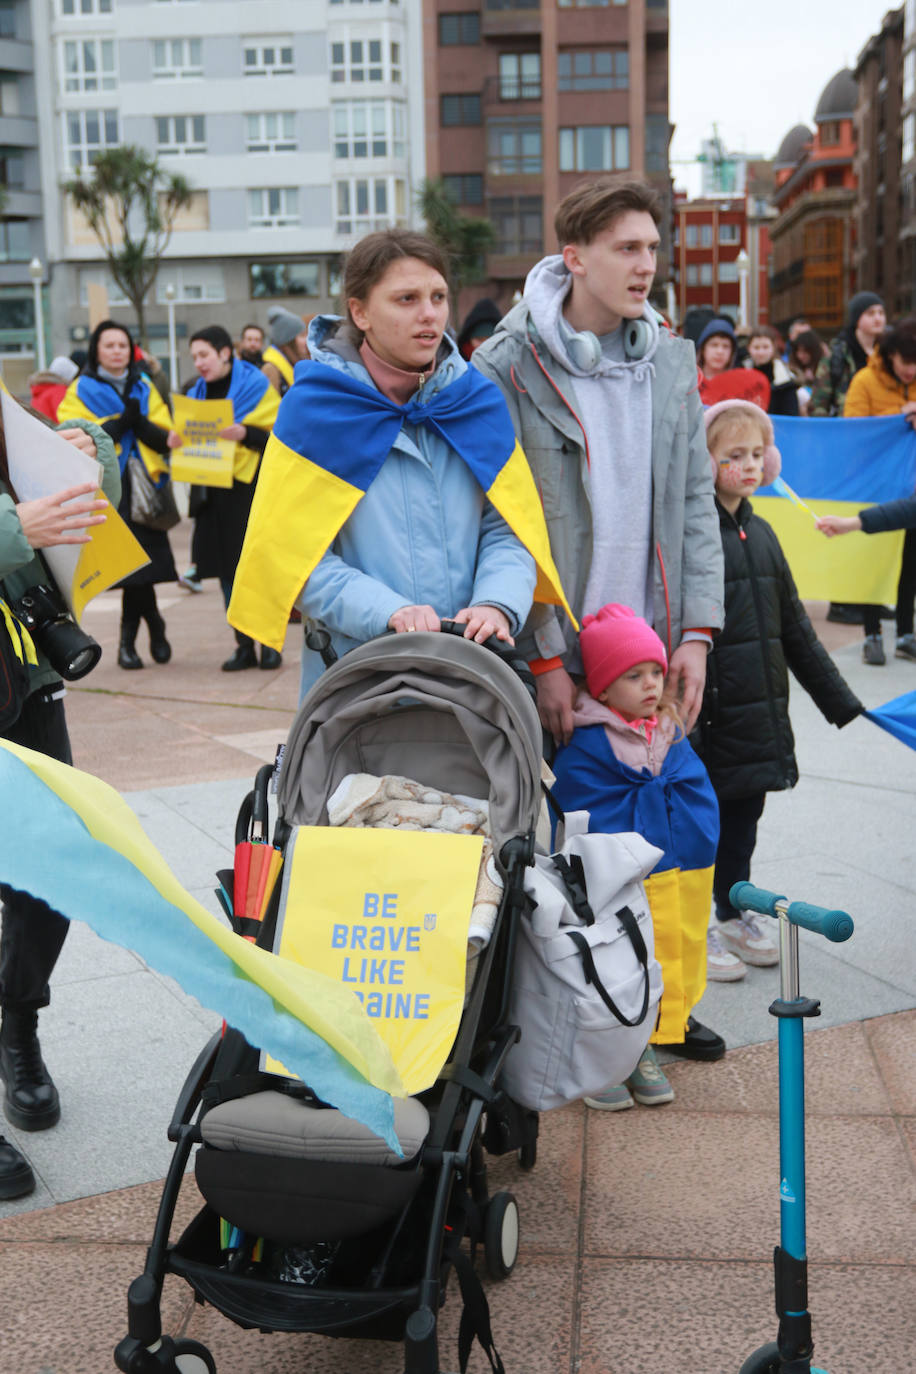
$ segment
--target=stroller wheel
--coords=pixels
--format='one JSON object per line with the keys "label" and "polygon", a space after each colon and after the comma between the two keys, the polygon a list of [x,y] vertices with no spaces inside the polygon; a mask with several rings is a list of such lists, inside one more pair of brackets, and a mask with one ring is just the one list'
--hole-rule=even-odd
{"label": "stroller wheel", "polygon": [[203,1345],[195,1341],[186,1339],[174,1340],[175,1367],[178,1374],[216,1374],[216,1364],[209,1350]]}
{"label": "stroller wheel", "polygon": [[529,1171],[533,1169],[535,1165],[537,1157],[537,1142],[534,1140],[522,1146],[518,1151],[518,1163],[520,1168],[524,1171]]}
{"label": "stroller wheel", "polygon": [[751,1354],[742,1365],[739,1374],[780,1374],[782,1367],[777,1342],[770,1342]]}
{"label": "stroller wheel", "polygon": [[493,1279],[502,1280],[510,1276],[516,1264],[519,1246],[519,1213],[515,1197],[510,1192],[499,1192],[492,1197],[486,1209],[484,1225],[484,1254],[487,1271]]}

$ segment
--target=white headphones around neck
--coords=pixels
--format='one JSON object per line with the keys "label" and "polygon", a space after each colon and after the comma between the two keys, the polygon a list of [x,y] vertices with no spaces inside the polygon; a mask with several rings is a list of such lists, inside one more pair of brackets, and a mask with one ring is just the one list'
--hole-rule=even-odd
{"label": "white headphones around neck", "polygon": [[[602,350],[598,337],[589,330],[578,333],[570,333],[565,341],[570,358],[577,368],[583,371],[590,371],[598,365],[602,358]],[[643,358],[650,348],[653,337],[653,332],[648,322],[642,318],[626,321],[623,335],[624,353],[627,360],[634,361]]]}

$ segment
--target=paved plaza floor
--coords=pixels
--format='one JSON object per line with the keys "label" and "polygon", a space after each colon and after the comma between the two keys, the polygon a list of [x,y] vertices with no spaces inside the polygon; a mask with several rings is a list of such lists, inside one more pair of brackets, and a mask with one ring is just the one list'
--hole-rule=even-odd
{"label": "paved plaza floor", "polygon": [[[508,1283],[488,1285],[495,1339],[509,1374],[735,1374],[748,1351],[775,1335],[770,1254],[779,1234],[775,1022],[766,1011],[778,988],[774,969],[752,969],[743,983],[710,985],[697,1014],[725,1035],[730,1051],[720,1064],[671,1064],[676,1101],[667,1107],[601,1115],[578,1105],[543,1116],[537,1168],[526,1176],[508,1158],[492,1162],[491,1182],[518,1195],[522,1230],[520,1263]],[[897,1374],[916,1369],[916,856],[916,757],[865,720],[840,732],[826,724],[800,688],[792,688],[801,782],[794,792],[769,797],[753,878],[792,897],[844,908],[857,920],[854,938],[838,947],[802,934],[802,992],[821,999],[823,1014],[808,1030],[809,1256],[817,1361],[832,1374]],[[39,1183],[32,1196],[0,1205],[0,1369],[3,1374],[98,1374],[113,1367],[111,1349],[124,1333],[126,1285],[141,1269],[170,1152],[166,1128],[177,1090],[217,1018],[135,957],[74,925],[53,979],[51,1007],[41,1017],[42,1048],[62,1094],[63,1118],[53,1131],[28,1135],[3,1127],[31,1160]],[[162,587],[160,599],[175,653],[171,665],[125,674],[114,662],[120,597],[108,592],[92,604],[85,623],[105,647],[102,665],[67,697],[76,762],[121,790],[186,887],[214,910],[214,871],[230,863],[236,810],[259,763],[271,758],[293,719],[298,689],[297,633],[291,629],[282,670],[222,674],[218,666],[234,647],[215,582],[198,595]],[[221,1374],[400,1374],[399,1347],[244,1332],[192,1301],[189,1288],[170,1278],[163,1294],[167,1328],[205,1340]],[[818,605],[815,620],[843,673],[869,707],[916,687],[916,666],[891,659],[883,670],[861,664],[859,632],[825,625]],[[442,1370],[457,1369],[457,1304],[451,1292],[442,1316]],[[177,1224],[193,1215],[197,1189],[187,1179]],[[476,1349],[470,1374],[489,1367]]]}

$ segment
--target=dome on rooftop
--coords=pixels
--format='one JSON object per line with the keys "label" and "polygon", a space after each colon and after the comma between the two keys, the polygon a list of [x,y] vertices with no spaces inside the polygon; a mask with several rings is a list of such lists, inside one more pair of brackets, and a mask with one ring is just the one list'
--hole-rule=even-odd
{"label": "dome on rooftop", "polygon": [[827,84],[820,97],[814,117],[816,123],[827,120],[852,117],[857,102],[858,88],[853,72],[847,68],[836,73]]}
{"label": "dome on rooftop", "polygon": [[813,139],[813,132],[806,125],[800,124],[790,129],[783,139],[775,156],[774,163],[776,167],[794,166],[798,160],[805,145]]}

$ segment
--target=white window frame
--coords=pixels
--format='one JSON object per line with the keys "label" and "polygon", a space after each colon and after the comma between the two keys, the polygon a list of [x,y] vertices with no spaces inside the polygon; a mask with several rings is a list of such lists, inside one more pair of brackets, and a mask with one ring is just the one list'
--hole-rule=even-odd
{"label": "white window frame", "polygon": [[389,39],[387,33],[368,34],[357,29],[336,35],[329,43],[329,69],[331,85],[350,84],[366,90],[380,84],[401,84],[401,43]]}
{"label": "white window frame", "polygon": [[[620,171],[629,169],[630,159],[629,126],[625,125],[585,125],[564,127],[559,130],[559,171],[564,172]],[[603,135],[604,149],[604,160],[599,167],[587,166],[584,152],[586,135],[594,135],[597,131]]]}
{"label": "white window frame", "polygon": [[[295,74],[295,55],[292,35],[247,37],[242,39],[242,73],[244,77],[273,77]],[[249,54],[255,54],[255,60],[249,64]],[[284,58],[283,53],[288,53],[288,57]]]}
{"label": "white window frame", "polygon": [[[120,123],[117,109],[82,109],[62,112],[63,130],[63,142],[67,166],[72,170],[79,170],[91,166],[95,159],[90,155],[120,145]],[[90,143],[87,137],[87,120],[93,116],[99,119],[100,142]],[[80,137],[78,142],[74,143],[71,138],[71,123],[74,119],[80,124]],[[113,117],[115,137],[108,139],[109,122]],[[74,152],[80,156],[74,161]]]}
{"label": "white window frame", "polygon": [[130,302],[109,272],[105,269],[93,268],[80,269],[79,276],[79,303],[82,308],[88,308],[88,284],[103,285],[106,291],[109,305],[113,307],[129,306]]}
{"label": "white window frame", "polygon": [[[60,43],[60,89],[68,94],[90,93],[117,89],[116,45],[114,39],[108,38],[92,37],[66,39]],[[96,64],[93,71],[87,70],[86,63],[87,50],[92,50],[92,59]],[[67,59],[71,51],[75,60],[75,65],[69,69]],[[111,66],[106,72],[104,67],[104,56],[110,56]]]}
{"label": "white window frame", "polygon": [[719,283],[728,284],[738,283],[739,278],[737,260],[719,260],[717,274]]}
{"label": "white window frame", "polygon": [[[152,39],[152,76],[154,80],[199,79],[203,76],[202,38],[197,37],[181,37],[166,39]],[[164,55],[167,59],[169,65],[157,65],[157,49],[162,49]],[[176,51],[180,54],[181,60],[176,62]],[[194,60],[195,49],[196,44],[196,60]]]}
{"label": "white window frame", "polygon": [[[336,179],[334,196],[335,214],[335,233],[345,237],[359,236],[372,231],[405,224],[407,211],[406,180],[399,176],[374,176],[370,175]],[[379,208],[384,200],[384,208]]]}
{"label": "white window frame", "polygon": [[402,102],[383,99],[332,102],[332,147],[334,159],[342,161],[401,158],[406,157],[406,108]]}
{"label": "white window frame", "polygon": [[166,288],[170,285],[175,288],[174,302],[184,305],[208,305],[225,303],[227,299],[223,269],[220,263],[202,262],[187,266],[163,264],[157,276],[156,289],[156,304],[167,304]]}
{"label": "white window frame", "polygon": [[[156,155],[173,156],[183,156],[204,154],[207,150],[206,141],[206,115],[155,115],[156,131]],[[165,141],[160,141],[161,127],[164,123],[167,127],[170,137]],[[179,132],[187,135],[189,128],[192,136],[179,138]],[[200,137],[195,136],[199,131]]]}
{"label": "white window frame", "polygon": [[729,245],[740,243],[740,225],[732,223],[724,223],[720,222],[718,229],[718,243],[724,245]]}
{"label": "white window frame", "polygon": [[[271,153],[294,152],[298,150],[298,136],[296,130],[296,115],[294,111],[281,111],[279,112],[251,112],[245,114],[246,128],[246,152],[251,153]],[[253,123],[257,122],[253,133]]]}
{"label": "white window frame", "polygon": [[86,16],[111,15],[114,9],[114,0],[59,0],[59,10],[62,18],[81,18]]}
{"label": "white window frame", "polygon": [[261,228],[274,229],[296,227],[300,224],[299,187],[268,187],[266,188],[248,188],[247,195],[249,228]]}

